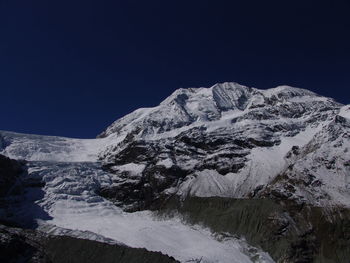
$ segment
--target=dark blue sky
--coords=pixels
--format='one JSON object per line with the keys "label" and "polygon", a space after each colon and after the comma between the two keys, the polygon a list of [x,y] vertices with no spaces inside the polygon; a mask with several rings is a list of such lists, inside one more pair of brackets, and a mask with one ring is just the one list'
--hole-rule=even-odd
{"label": "dark blue sky", "polygon": [[263,89],[285,84],[306,88],[344,103],[350,103],[350,5],[345,1],[265,1],[175,0],[171,1],[65,0],[0,0],[0,129],[20,132],[78,137],[94,137],[113,121],[139,107],[155,106],[177,88],[196,86],[210,86],[216,82],[233,81],[249,86]]}

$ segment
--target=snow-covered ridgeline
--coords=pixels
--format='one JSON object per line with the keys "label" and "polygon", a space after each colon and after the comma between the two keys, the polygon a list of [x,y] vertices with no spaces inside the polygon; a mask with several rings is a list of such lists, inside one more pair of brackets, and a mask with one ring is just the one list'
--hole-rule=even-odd
{"label": "snow-covered ridgeline", "polygon": [[142,133],[142,135],[160,134],[168,131],[172,131],[185,126],[194,125],[198,125],[198,123],[223,119],[224,115],[232,110],[236,114],[241,114],[247,110],[266,105],[267,103],[271,103],[275,106],[279,106],[282,104],[288,104],[297,103],[302,104],[309,103],[311,107],[318,102],[339,105],[329,98],[320,96],[308,90],[285,86],[280,86],[272,89],[262,90],[251,88],[235,83],[225,83],[216,84],[209,88],[200,88],[178,89],[158,106],[151,108],[143,108],[135,111],[116,121],[105,130],[100,136],[104,137],[115,133],[120,134],[131,132]]}

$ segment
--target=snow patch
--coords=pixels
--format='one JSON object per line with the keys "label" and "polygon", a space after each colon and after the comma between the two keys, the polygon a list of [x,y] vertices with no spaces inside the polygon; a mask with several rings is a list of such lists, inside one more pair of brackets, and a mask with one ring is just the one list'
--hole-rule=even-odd
{"label": "snow patch", "polygon": [[44,161],[67,162],[96,162],[98,159],[98,154],[109,145],[119,142],[117,137],[113,136],[108,138],[96,139],[76,139],[63,137],[49,136],[34,135],[14,133],[12,132],[0,131],[0,135],[5,142],[6,146],[0,153],[14,159],[24,159],[28,161]]}
{"label": "snow patch", "polygon": [[350,105],[345,105],[347,106],[342,107],[340,110],[338,115],[345,118],[350,120]]}

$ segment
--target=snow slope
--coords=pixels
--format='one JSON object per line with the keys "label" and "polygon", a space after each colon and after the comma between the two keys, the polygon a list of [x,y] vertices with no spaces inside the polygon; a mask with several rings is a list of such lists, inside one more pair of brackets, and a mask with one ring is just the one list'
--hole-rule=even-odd
{"label": "snow slope", "polygon": [[97,161],[99,152],[102,150],[113,141],[119,141],[113,137],[101,139],[76,139],[52,136],[30,135],[4,131],[0,131],[0,149],[1,153],[11,158],[18,159],[24,159],[30,161],[37,161],[78,162],[93,162]]}

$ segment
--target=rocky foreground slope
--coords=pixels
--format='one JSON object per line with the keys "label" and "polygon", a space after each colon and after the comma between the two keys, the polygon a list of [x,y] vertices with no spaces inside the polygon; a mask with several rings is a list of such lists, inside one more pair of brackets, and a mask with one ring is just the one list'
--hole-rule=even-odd
{"label": "rocky foreground slope", "polygon": [[38,187],[29,184],[22,196],[8,199],[15,200],[4,219],[12,221],[21,221],[23,225],[54,235],[68,234],[78,237],[103,241],[114,240],[132,247],[142,247],[167,254],[182,262],[337,262],[347,262],[350,257],[350,181],[350,108],[327,98],[306,90],[284,86],[266,90],[250,88],[234,83],[222,83],[209,88],[179,89],[157,107],[138,110],[118,120],[109,127],[97,139],[87,140],[0,132],[0,153],[12,158],[25,159],[28,172],[25,178]]}

